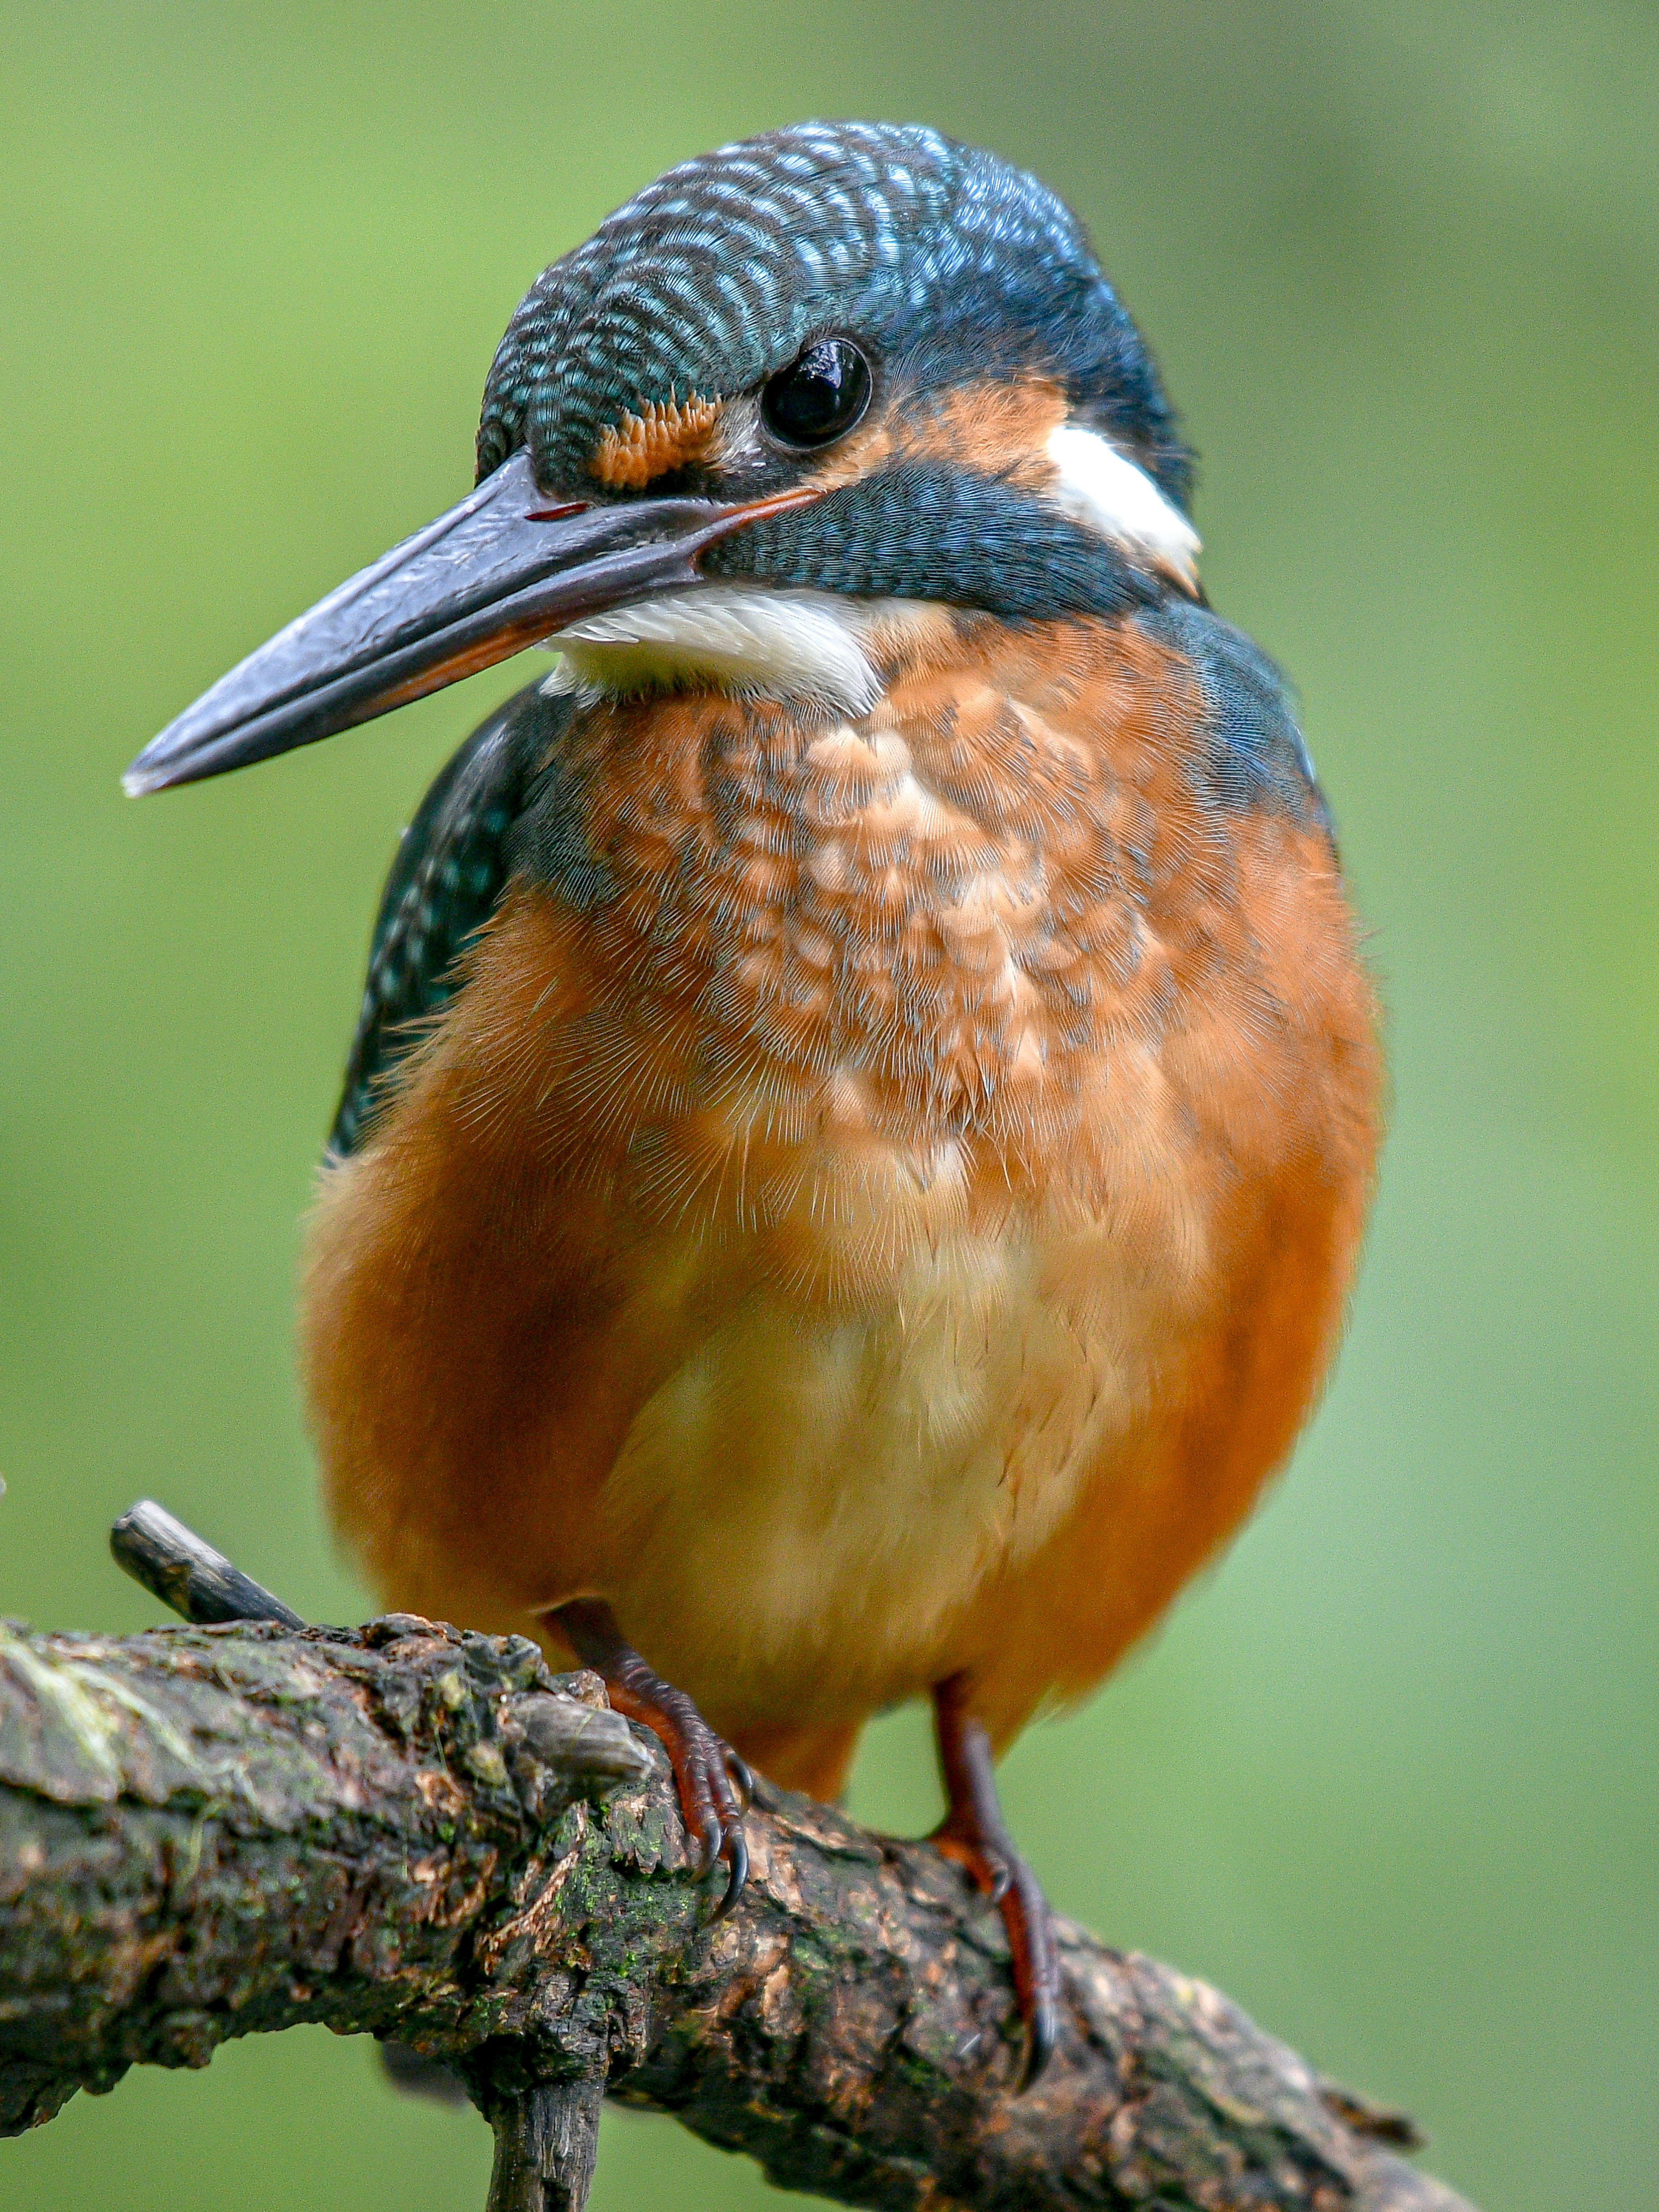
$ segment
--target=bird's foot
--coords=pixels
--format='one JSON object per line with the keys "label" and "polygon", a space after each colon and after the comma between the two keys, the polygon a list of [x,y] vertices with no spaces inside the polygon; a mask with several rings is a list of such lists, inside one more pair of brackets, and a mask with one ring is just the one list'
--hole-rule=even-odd
{"label": "bird's foot", "polygon": [[962,1834],[948,1819],[931,1838],[942,1854],[963,1866],[978,1887],[999,1906],[1009,1939],[1017,1998],[1027,2039],[1018,2087],[1030,2087],[1046,2067],[1057,2039],[1060,1994],[1058,1963],[1050,1908],[1033,1871],[1006,1839],[993,1844],[979,1836]]}
{"label": "bird's foot", "polygon": [[966,1711],[966,1680],[957,1675],[938,1686],[933,1692],[940,1765],[951,1809],[931,1838],[940,1852],[960,1865],[1001,1911],[1010,1945],[1017,2001],[1025,2028],[1025,2055],[1018,2087],[1024,2089],[1036,2081],[1051,2056],[1058,2037],[1061,1991],[1058,1953],[1049,1905],[1033,1873],[1018,1852],[1007,1831],[995,1789],[990,1745],[983,1725]]}
{"label": "bird's foot", "polygon": [[713,1917],[720,1920],[734,1906],[748,1877],[748,1856],[742,1820],[752,1796],[752,1777],[742,1759],[710,1728],[690,1698],[657,1675],[622,1636],[610,1606],[599,1600],[582,1599],[562,1606],[548,1616],[582,1662],[604,1679],[614,1708],[651,1729],[664,1745],[672,1763],[686,1826],[702,1845],[706,1874],[723,1862],[728,1870],[726,1888]]}

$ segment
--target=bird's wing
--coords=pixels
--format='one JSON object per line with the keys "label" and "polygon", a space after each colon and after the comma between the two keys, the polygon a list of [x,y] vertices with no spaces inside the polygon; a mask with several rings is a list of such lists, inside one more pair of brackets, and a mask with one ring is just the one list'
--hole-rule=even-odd
{"label": "bird's wing", "polygon": [[358,1146],[385,1097],[387,1080],[456,989],[456,960],[493,913],[509,871],[508,842],[544,763],[568,715],[568,702],[532,686],[511,699],[471,735],[439,774],[399,842],[376,917],[360,1013],[328,1146],[332,1158],[344,1158]]}
{"label": "bird's wing", "polygon": [[1221,619],[1210,608],[1171,598],[1139,617],[1139,626],[1173,647],[1197,678],[1205,707],[1200,734],[1207,744],[1206,777],[1212,794],[1223,806],[1241,811],[1259,806],[1318,823],[1328,836],[1335,833],[1297,715],[1293,696],[1285,672],[1247,634]]}

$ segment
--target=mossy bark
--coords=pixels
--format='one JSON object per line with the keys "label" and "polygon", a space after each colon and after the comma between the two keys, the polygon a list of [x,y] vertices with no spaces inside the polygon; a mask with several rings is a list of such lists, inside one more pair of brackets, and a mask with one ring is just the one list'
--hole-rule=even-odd
{"label": "mossy bark", "polygon": [[735,1913],[713,1927],[659,1748],[607,1710],[596,1677],[550,1677],[535,1647],[395,1615],[356,1632],[250,1625],[166,1629],[118,1640],[0,1632],[0,2131],[47,2120],[77,2087],[109,2088],[133,2063],[201,2066],[226,2038],[309,2021],[394,2039],[457,2066],[509,2150],[531,2139],[550,2086],[607,2080],[611,2096],[672,2112],[708,2141],[755,2155],[778,2185],[879,2207],[1307,2208],[1309,2212],[1457,2212],[1460,2201],[1382,2147],[1401,2124],[1322,2085],[1307,2065],[1207,1987],[1061,1925],[1068,2002],[1059,2052],[1035,2089],[1014,2094],[1021,2045],[1000,1918],[930,1847],[866,1833],[833,1811],[763,1787],[747,1822],[752,1875]]}

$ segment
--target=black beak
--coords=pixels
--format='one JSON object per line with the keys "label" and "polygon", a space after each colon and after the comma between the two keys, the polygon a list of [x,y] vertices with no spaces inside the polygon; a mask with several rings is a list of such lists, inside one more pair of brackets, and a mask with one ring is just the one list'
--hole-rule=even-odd
{"label": "black beak", "polygon": [[693,499],[641,500],[617,506],[552,505],[536,483],[528,453],[520,449],[462,501],[338,587],[223,677],[144,748],[123,780],[132,796],[214,775],[305,744],[377,716],[506,658],[578,618],[644,592],[696,581],[699,554],[747,522],[816,495],[805,489],[735,507]]}

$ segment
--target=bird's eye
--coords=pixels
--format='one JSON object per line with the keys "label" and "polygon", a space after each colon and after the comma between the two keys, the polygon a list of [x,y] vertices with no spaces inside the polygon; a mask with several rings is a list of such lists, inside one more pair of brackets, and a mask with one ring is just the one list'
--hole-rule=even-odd
{"label": "bird's eye", "polygon": [[871,369],[865,356],[850,340],[838,337],[818,341],[805,348],[789,366],[769,380],[763,390],[760,410],[766,428],[778,441],[796,448],[818,447],[844,434],[861,418],[868,404],[872,388]]}

